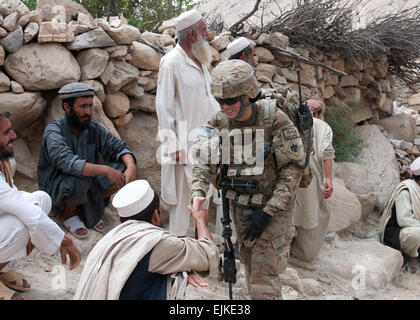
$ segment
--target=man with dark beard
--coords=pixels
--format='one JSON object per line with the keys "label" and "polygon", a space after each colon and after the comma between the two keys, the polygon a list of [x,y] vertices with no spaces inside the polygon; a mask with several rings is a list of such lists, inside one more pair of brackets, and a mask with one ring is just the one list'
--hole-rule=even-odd
{"label": "man with dark beard", "polygon": [[[45,191],[51,196],[54,209],[62,215],[64,225],[75,237],[84,238],[89,234],[87,228],[92,228],[101,233],[104,229],[103,217],[105,207],[109,201],[109,197],[123,186],[136,179],[136,172],[135,157],[126,144],[109,133],[99,124],[91,120],[94,90],[91,86],[83,83],[72,83],[61,88],[59,92],[65,114],[63,118],[49,124],[43,134],[38,169],[38,181],[40,189]],[[99,153],[104,161],[100,163]]]}
{"label": "man with dark beard", "polygon": [[0,300],[23,300],[22,296],[13,291],[30,291],[30,285],[26,280],[18,276],[10,267],[9,262],[22,258],[29,254],[35,247],[43,253],[51,255],[60,248],[62,262],[66,263],[66,256],[70,255],[70,270],[74,269],[80,262],[80,254],[70,238],[48,217],[51,206],[51,199],[47,193],[40,191],[30,193],[18,190],[14,184],[12,176],[12,168],[10,160],[13,155],[13,147],[12,142],[16,139],[16,135],[11,126],[8,112],[0,112]]}
{"label": "man with dark beard", "polygon": [[[206,39],[208,35],[205,21],[196,10],[191,10],[181,14],[175,21],[178,37],[178,43],[176,47],[163,57],[160,63],[156,99],[156,107],[159,124],[159,135],[162,143],[161,154],[161,198],[169,206],[169,230],[179,236],[186,236],[190,225],[191,218],[187,208],[190,203],[191,177],[192,165],[188,158],[189,152],[200,130],[201,125],[210,117],[221,109],[211,93],[210,75],[207,69],[212,59],[211,49]],[[208,198],[213,194],[213,190],[209,189]]]}

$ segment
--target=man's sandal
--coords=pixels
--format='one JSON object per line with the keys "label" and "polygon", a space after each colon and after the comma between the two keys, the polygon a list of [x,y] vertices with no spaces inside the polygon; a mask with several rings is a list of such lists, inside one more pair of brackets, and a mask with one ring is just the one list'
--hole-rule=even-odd
{"label": "man's sandal", "polygon": [[12,270],[10,270],[10,271],[2,273],[0,273],[0,282],[1,282],[8,287],[14,290],[25,292],[29,291],[31,287],[29,283],[24,279],[20,277]]}
{"label": "man's sandal", "polygon": [[[88,230],[78,216],[76,215],[64,221],[63,223],[65,227],[71,234],[77,238],[82,239],[88,237]],[[82,235],[77,234],[76,231],[80,229],[82,229],[86,230],[86,233]]]}
{"label": "man's sandal", "polygon": [[0,300],[23,300],[23,297],[16,292],[10,289],[5,285],[1,282],[0,283]]}
{"label": "man's sandal", "polygon": [[102,219],[100,219],[100,221],[92,228],[96,231],[100,233],[102,233],[104,231],[105,227],[105,225]]}

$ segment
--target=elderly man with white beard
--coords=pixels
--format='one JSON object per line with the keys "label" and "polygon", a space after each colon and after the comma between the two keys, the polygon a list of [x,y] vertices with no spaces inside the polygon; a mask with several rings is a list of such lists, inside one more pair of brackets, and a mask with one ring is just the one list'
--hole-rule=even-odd
{"label": "elderly man with white beard", "polygon": [[190,215],[187,207],[190,203],[191,177],[192,165],[188,159],[189,152],[203,123],[211,116],[221,109],[211,93],[210,76],[208,69],[212,58],[211,49],[206,39],[208,35],[205,21],[196,10],[190,10],[180,15],[175,22],[178,35],[178,45],[161,59],[159,72],[156,99],[157,116],[159,121],[159,136],[162,142],[161,155],[161,198],[169,206],[169,231],[179,236],[186,236],[190,225]]}

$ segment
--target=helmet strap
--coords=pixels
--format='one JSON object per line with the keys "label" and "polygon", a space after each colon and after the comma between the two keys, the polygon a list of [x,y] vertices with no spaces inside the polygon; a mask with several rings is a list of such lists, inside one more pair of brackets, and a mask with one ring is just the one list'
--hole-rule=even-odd
{"label": "helmet strap", "polygon": [[242,118],[245,112],[247,107],[251,105],[251,103],[250,102],[246,103],[245,100],[245,96],[242,96],[240,97],[241,107],[238,114],[234,119],[235,120]]}

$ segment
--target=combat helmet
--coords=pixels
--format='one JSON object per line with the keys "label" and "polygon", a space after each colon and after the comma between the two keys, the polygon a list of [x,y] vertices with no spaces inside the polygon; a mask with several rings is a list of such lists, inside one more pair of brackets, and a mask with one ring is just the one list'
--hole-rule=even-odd
{"label": "combat helmet", "polygon": [[260,90],[256,79],[254,75],[254,69],[249,64],[242,60],[233,59],[222,62],[217,65],[213,71],[211,77],[211,89],[212,93],[215,98],[224,99],[233,98],[241,96],[249,96],[252,100],[259,95]]}

